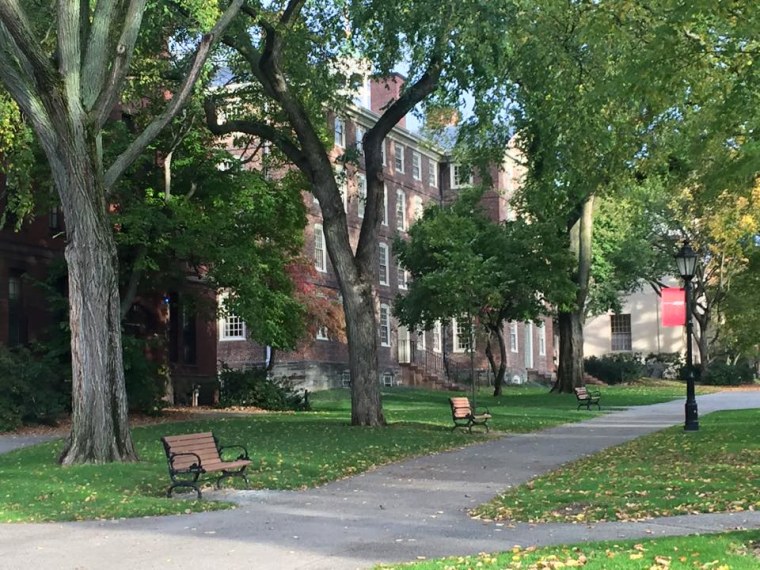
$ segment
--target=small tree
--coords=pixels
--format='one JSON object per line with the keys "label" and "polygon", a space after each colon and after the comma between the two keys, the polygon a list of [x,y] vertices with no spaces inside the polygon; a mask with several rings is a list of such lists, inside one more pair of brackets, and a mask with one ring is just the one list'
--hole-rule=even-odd
{"label": "small tree", "polygon": [[394,243],[394,250],[401,263],[413,275],[407,295],[397,297],[394,310],[400,321],[410,327],[432,328],[436,320],[455,318],[465,315],[476,320],[485,330],[490,338],[496,338],[499,349],[498,363],[489,355],[495,378],[495,396],[500,394],[506,371],[506,343],[503,330],[506,322],[536,320],[556,307],[568,302],[573,287],[567,277],[568,255],[562,241],[555,232],[546,232],[546,228],[523,219],[498,223],[490,221],[479,205],[483,190],[473,189],[462,193],[457,201],[448,206],[427,209],[422,218],[409,229],[409,241],[397,238]]}

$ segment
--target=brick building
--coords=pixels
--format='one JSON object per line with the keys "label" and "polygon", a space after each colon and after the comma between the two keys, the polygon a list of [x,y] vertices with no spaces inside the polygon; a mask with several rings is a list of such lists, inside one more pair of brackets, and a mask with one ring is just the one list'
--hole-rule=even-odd
{"label": "brick building", "polygon": [[[472,183],[443,150],[430,141],[407,129],[403,119],[385,140],[383,146],[385,185],[384,213],[379,229],[377,294],[379,303],[379,380],[385,384],[436,384],[470,376],[470,360],[461,322],[440,323],[430,331],[415,332],[398,325],[392,314],[393,299],[408,287],[408,277],[393,256],[392,243],[396,234],[403,236],[429,203],[439,204],[454,199],[459,188]],[[297,384],[313,389],[346,386],[349,380],[347,344],[331,338],[323,329],[297,351],[272,355],[270,350],[247,340],[245,323],[235,316],[219,319],[218,360],[234,369],[266,365],[274,356],[273,375],[290,378]],[[394,76],[383,82],[372,82],[354,106],[329,118],[334,138],[333,159],[355,148],[361,157],[361,139],[388,103],[399,95],[403,82],[402,76]],[[547,319],[541,328],[530,323],[509,323],[508,328],[508,379],[521,382],[532,375],[550,376],[554,368],[551,319]],[[339,299],[338,283],[327,254],[319,204],[310,193],[304,193],[308,216],[305,239],[305,253],[314,260],[317,285],[327,298]],[[508,152],[502,165],[494,166],[490,174],[494,186],[482,199],[494,221],[510,218],[509,198],[519,182],[520,172],[517,162]],[[363,217],[363,197],[366,193],[366,177],[359,159],[359,167],[337,165],[350,234],[357,241]],[[475,339],[475,365],[481,376],[487,375],[488,368],[480,339]]]}

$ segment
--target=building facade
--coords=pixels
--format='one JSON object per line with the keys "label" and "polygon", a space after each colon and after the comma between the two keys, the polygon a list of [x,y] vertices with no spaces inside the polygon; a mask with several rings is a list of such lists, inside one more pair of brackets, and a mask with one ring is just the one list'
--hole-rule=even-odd
{"label": "building facade", "polygon": [[[461,321],[443,322],[428,331],[411,331],[397,323],[392,313],[393,299],[409,287],[409,275],[400,266],[392,251],[394,236],[405,237],[411,224],[421,216],[425,207],[453,200],[460,188],[471,185],[473,180],[454,164],[446,153],[430,141],[408,130],[403,119],[383,142],[384,190],[383,214],[379,228],[377,272],[379,359],[380,382],[386,385],[431,385],[451,383],[470,377],[469,344]],[[249,341],[245,323],[233,315],[218,320],[218,354],[219,362],[235,369],[270,365],[274,376],[288,378],[298,385],[313,389],[347,386],[350,382],[347,345],[323,328],[317,330],[315,337],[293,352],[275,354],[268,348]],[[363,219],[366,194],[366,176],[362,164],[361,140],[388,103],[399,96],[404,78],[395,76],[386,81],[370,83],[365,107],[359,104],[330,117],[334,146],[331,153],[340,185],[350,235],[356,244]],[[508,380],[522,382],[534,375],[549,376],[554,369],[551,319],[546,319],[541,327],[530,323],[508,323]],[[310,193],[304,193],[308,216],[305,238],[305,254],[314,261],[315,283],[325,298],[339,301],[339,286],[327,253],[319,204]],[[502,165],[494,166],[490,174],[492,187],[483,198],[484,207],[495,222],[512,217],[508,200],[519,183],[520,172],[517,160],[508,152]],[[483,349],[485,338],[475,337],[474,366],[483,382],[489,376]],[[356,164],[338,161],[339,157],[352,150],[360,157]]]}

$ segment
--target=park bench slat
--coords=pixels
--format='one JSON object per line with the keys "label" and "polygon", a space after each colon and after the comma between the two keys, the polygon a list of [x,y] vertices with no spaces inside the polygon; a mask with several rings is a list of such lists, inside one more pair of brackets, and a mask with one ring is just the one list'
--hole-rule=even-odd
{"label": "park bench slat", "polygon": [[453,430],[459,427],[466,427],[470,433],[474,425],[483,425],[488,433],[489,429],[487,423],[491,416],[487,409],[483,412],[476,412],[472,407],[469,398],[465,397],[450,397],[449,401],[452,413],[452,419],[454,423]]}
{"label": "park bench slat", "polygon": [[573,388],[578,402],[578,410],[585,406],[588,411],[592,405],[597,405],[597,408],[600,409],[600,399],[601,395],[598,390],[590,391],[585,386]]}
{"label": "park bench slat", "polygon": [[248,480],[244,470],[251,462],[246,448],[242,446],[230,446],[243,450],[237,459],[230,461],[225,461],[221,455],[221,451],[226,448],[219,446],[218,441],[211,431],[201,433],[166,436],[161,438],[167,458],[169,473],[172,483],[167,491],[167,496],[171,497],[173,490],[178,487],[189,487],[195,490],[199,499],[202,497],[198,482],[200,475],[208,473],[221,473],[216,482],[217,489],[224,478],[235,476],[241,477],[248,485]]}

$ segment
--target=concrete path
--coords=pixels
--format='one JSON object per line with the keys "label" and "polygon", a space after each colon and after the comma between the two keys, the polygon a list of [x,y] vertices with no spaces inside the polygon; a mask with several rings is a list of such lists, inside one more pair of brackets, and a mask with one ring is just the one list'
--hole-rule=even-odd
{"label": "concrete path", "polygon": [[[517,485],[564,463],[683,421],[683,401],[631,409],[531,434],[506,437],[458,450],[409,460],[311,490],[294,492],[254,491],[205,493],[239,503],[237,510],[178,516],[76,523],[0,525],[0,564],[6,569],[193,568],[349,570],[369,567],[380,562],[388,563],[443,556],[503,550],[518,544],[524,546],[711,532],[739,528],[760,528],[760,512],[673,517],[635,523],[508,525],[475,521],[466,516],[466,510],[489,499],[508,486]],[[727,392],[698,397],[700,415],[722,409],[760,408],[760,392]]]}

